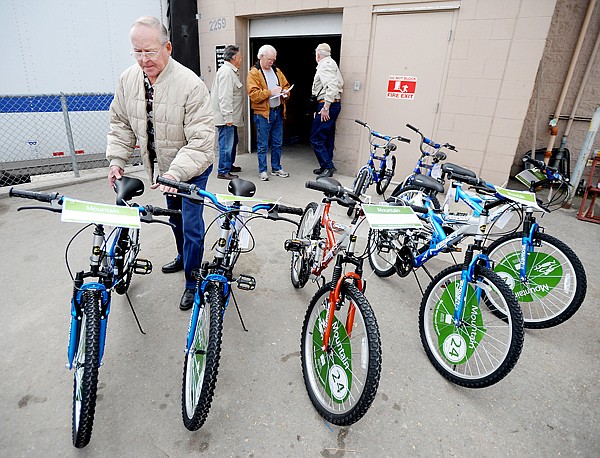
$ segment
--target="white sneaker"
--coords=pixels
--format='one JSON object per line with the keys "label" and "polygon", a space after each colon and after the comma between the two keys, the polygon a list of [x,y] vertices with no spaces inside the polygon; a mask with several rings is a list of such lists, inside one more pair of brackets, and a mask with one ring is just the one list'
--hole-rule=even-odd
{"label": "white sneaker", "polygon": [[260,172],[259,175],[260,180],[264,181],[268,181],[269,180],[267,172]]}
{"label": "white sneaker", "polygon": [[280,170],[274,171],[273,170],[272,175],[275,175],[280,177],[285,178],[289,177],[289,173],[288,173],[282,169],[278,169]]}

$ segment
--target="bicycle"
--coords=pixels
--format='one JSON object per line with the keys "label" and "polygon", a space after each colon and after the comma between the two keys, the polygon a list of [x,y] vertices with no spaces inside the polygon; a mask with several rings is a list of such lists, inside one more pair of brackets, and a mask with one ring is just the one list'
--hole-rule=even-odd
{"label": "bicycle", "polygon": [[[399,136],[391,137],[372,130],[366,122],[356,119],[355,122],[369,130],[369,134],[370,154],[366,164],[361,167],[354,181],[352,189],[353,193],[358,196],[365,194],[367,189],[372,183],[376,183],[376,191],[381,196],[387,189],[395,173],[396,157],[390,154],[397,149],[397,145],[391,142],[396,140],[410,144],[410,139]],[[350,217],[355,210],[354,206],[350,206],[347,213]],[[376,138],[386,141],[386,144],[376,144]],[[377,156],[378,149],[383,149],[383,156]],[[380,161],[379,168],[375,168],[375,160]]]}
{"label": "bicycle", "polygon": [[[74,380],[72,418],[72,443],[77,448],[84,448],[91,439],[97,396],[98,373],[103,361],[112,291],[126,296],[140,330],[145,335],[127,292],[130,286],[132,274],[150,274],[153,266],[149,260],[138,258],[140,247],[139,223],[166,222],[154,219],[153,216],[169,216],[180,215],[179,211],[164,209],[153,206],[140,206],[128,203],[133,197],[140,196],[144,190],[143,181],[132,177],[123,177],[115,182],[116,206],[77,201],[56,193],[43,193],[10,188],[9,196],[38,200],[51,205],[19,207],[18,211],[29,209],[41,209],[63,214],[63,222],[68,213],[74,222],[90,222],[72,237],[67,247],[65,259],[73,284],[67,367],[74,370]],[[68,261],[68,250],[75,238],[92,225],[94,228],[89,271],[77,271],[73,277]],[[104,225],[116,226],[107,236]]]}
{"label": "bicycle", "polygon": [[[447,195],[441,211],[437,214],[447,235],[457,230],[458,236],[464,236],[464,231],[476,225],[484,204],[496,201],[499,209],[489,215],[487,232],[488,236],[493,225],[515,213],[521,214],[519,223],[514,230],[502,235],[485,248],[485,252],[494,263],[494,271],[506,282],[517,298],[523,312],[525,327],[541,329],[558,325],[573,316],[585,299],[587,288],[587,279],[583,265],[575,253],[562,241],[544,232],[544,228],[539,226],[534,215],[535,211],[551,211],[550,206],[537,203],[533,191],[541,187],[547,190],[553,182],[558,191],[564,190],[567,180],[556,170],[546,166],[542,161],[536,161],[540,173],[535,181],[530,182],[528,200],[512,201],[507,192],[518,198],[520,193],[508,190],[498,193],[496,187],[475,177],[473,172],[451,164],[444,164],[442,168],[444,174],[452,174],[453,179],[474,185],[481,195],[468,193],[454,183]],[[371,265],[379,276],[390,276],[396,271],[403,276],[408,272],[410,261],[397,263],[396,254],[400,258],[409,256],[402,248],[390,249],[391,244],[385,244],[385,250],[374,253]],[[448,202],[452,200],[463,201],[472,209],[473,213],[449,212]],[[555,192],[554,197],[545,204],[561,206],[559,195],[566,199],[567,192]],[[396,197],[406,202],[420,204],[421,198],[411,200],[409,194]],[[430,187],[428,194],[437,192]],[[486,183],[483,188],[477,183]],[[525,158],[527,162],[535,161]],[[466,170],[470,175],[463,174]]]}
{"label": "bicycle", "polygon": [[[220,358],[224,315],[232,298],[243,328],[247,332],[232,287],[234,283],[241,290],[254,290],[256,286],[255,278],[246,274],[234,275],[234,268],[240,254],[250,252],[255,245],[249,246],[250,241],[254,241],[247,224],[252,218],[261,218],[286,221],[297,225],[297,222],[278,215],[280,212],[301,216],[304,209],[273,203],[260,203],[250,207],[242,206],[243,201],[252,200],[256,189],[254,183],[238,178],[231,180],[228,186],[229,191],[234,197],[230,206],[219,201],[219,196],[190,184],[178,182],[158,177],[158,182],[179,190],[177,195],[200,202],[217,210],[218,214],[211,224],[220,221],[219,236],[213,247],[215,254],[212,262],[203,262],[197,277],[197,285],[187,334],[183,370],[182,395],[182,411],[183,423],[188,430],[195,431],[202,427],[206,420],[210,409],[216,385]],[[266,215],[259,213],[266,210]]]}
{"label": "bicycle", "polygon": [[[424,207],[401,202],[421,214],[427,224],[423,229],[371,230],[369,236],[369,260],[376,274],[387,277],[395,272],[404,277],[421,266],[432,279],[422,298],[419,316],[419,328],[422,343],[428,357],[438,372],[453,383],[470,388],[479,388],[492,385],[504,378],[514,367],[520,355],[524,337],[522,312],[514,295],[503,280],[491,269],[491,262],[483,250],[483,243],[490,210],[504,203],[500,200],[489,201],[480,206],[477,221],[462,226],[454,231],[447,231],[444,221],[427,199]],[[474,243],[469,244],[462,264],[447,267],[433,278],[424,266],[426,261],[441,252],[459,251],[456,245],[467,236],[474,236]],[[459,183],[455,182],[457,196],[469,202]],[[478,186],[484,187],[483,182],[477,182]]]}
{"label": "bicycle", "polygon": [[[407,176],[394,190],[388,200],[393,201],[401,194],[406,196],[414,202],[416,197],[421,197],[419,205],[422,205],[423,197],[420,195],[427,190],[435,189],[435,192],[428,191],[434,208],[440,208],[436,193],[445,191],[443,187],[444,183],[441,167],[443,161],[447,160],[447,154],[440,149],[447,149],[451,151],[457,152],[456,147],[448,143],[441,144],[424,136],[417,128],[408,123],[405,125],[420,136],[420,143],[419,147],[421,154],[412,173]],[[434,180],[439,181],[442,186],[437,186],[433,184]]]}
{"label": "bicycle", "polygon": [[[362,277],[364,256],[355,255],[356,234],[364,218],[362,211],[357,212],[350,225],[339,224],[330,217],[330,208],[333,201],[348,207],[361,200],[358,196],[344,187],[334,178],[322,178],[314,182],[308,181],[305,187],[323,192],[325,196],[321,204],[309,203],[305,209],[295,238],[286,240],[284,248],[292,253],[291,280],[295,288],[303,288],[311,276],[320,286],[310,302],[303,323],[301,341],[301,359],[304,382],[310,399],[317,412],[330,423],[345,426],[355,423],[364,416],[375,398],[381,373],[381,345],[378,325],[372,309],[364,294],[366,283]],[[335,262],[331,280],[326,283],[322,273],[335,257]],[[349,264],[354,270],[344,272]],[[324,228],[325,235],[320,234]]]}

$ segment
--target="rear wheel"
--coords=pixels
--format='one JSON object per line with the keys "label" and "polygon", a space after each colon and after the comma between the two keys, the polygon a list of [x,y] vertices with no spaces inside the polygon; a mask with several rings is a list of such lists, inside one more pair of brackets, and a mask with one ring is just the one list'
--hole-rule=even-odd
{"label": "rear wheel", "polygon": [[378,230],[370,229],[368,241],[369,264],[378,277],[388,277],[392,275],[397,271],[395,267],[397,256],[393,244],[393,240],[389,231],[387,230]]}
{"label": "rear wheel", "polygon": [[[462,287],[462,266],[453,266],[443,270],[432,280],[423,297],[420,310],[419,325],[421,340],[428,357],[438,372],[453,383],[470,388],[486,387],[496,383],[506,376],[512,369],[520,356],[524,337],[522,312],[514,296],[505,283],[492,270],[476,265],[473,280]],[[463,287],[466,288],[462,315],[455,320],[455,307]],[[502,311],[502,316],[498,316],[498,311]]]}
{"label": "rear wheel", "polygon": [[376,190],[379,195],[382,195],[387,189],[394,175],[395,171],[396,161],[396,157],[392,155],[388,158],[389,162],[387,161],[382,164],[381,173],[381,179],[376,185]]}
{"label": "rear wheel", "polygon": [[[307,282],[310,275],[310,271],[314,255],[310,246],[306,246],[299,252],[293,251],[291,262],[291,282],[295,288],[302,288]],[[316,221],[317,218],[318,204],[312,202],[307,205],[300,221],[297,234],[297,238],[306,241],[319,239],[320,235],[320,221]]]}
{"label": "rear wheel", "polygon": [[315,294],[310,303],[304,320],[301,341],[301,360],[305,385],[310,399],[314,407],[323,418],[331,423],[342,426],[351,425],[364,416],[375,397],[379,383],[381,368],[381,346],[378,326],[372,309],[364,295],[351,283],[344,282],[340,293],[341,303],[335,309],[328,348],[324,352],[322,345],[329,305],[329,293],[334,284],[330,283],[325,285]]}
{"label": "rear wheel", "polygon": [[73,398],[72,437],[73,445],[77,448],[83,448],[88,444],[91,438],[96,402],[99,364],[100,330],[100,299],[97,292],[89,290],[83,293],[82,303],[83,313],[79,326],[78,345],[74,360],[74,381]]}
{"label": "rear wheel", "polygon": [[434,210],[441,208],[439,201],[436,196],[434,191],[424,189],[417,186],[408,186],[403,188],[395,190],[391,197],[392,201],[401,201],[418,206],[424,206],[425,201],[429,199]]}
{"label": "rear wheel", "polygon": [[[220,356],[222,337],[222,313],[224,305],[224,299],[221,293],[222,285],[212,282],[207,285],[203,300],[199,308],[193,332],[191,347],[186,352],[184,363],[182,395],[182,405],[183,421],[186,428],[191,431],[198,430],[204,423],[208,415],[216,385]],[[190,321],[194,319],[196,309],[195,305]]]}
{"label": "rear wheel", "polygon": [[574,252],[565,244],[556,238],[538,231],[534,236],[534,245],[528,255],[525,284],[520,279],[520,257],[523,245],[521,235],[517,234],[504,236],[492,243],[488,249],[488,255],[495,263],[494,271],[504,280],[515,295],[523,312],[524,324],[526,328],[546,328],[555,326],[567,320],[579,309],[586,295],[587,281],[583,265]]}

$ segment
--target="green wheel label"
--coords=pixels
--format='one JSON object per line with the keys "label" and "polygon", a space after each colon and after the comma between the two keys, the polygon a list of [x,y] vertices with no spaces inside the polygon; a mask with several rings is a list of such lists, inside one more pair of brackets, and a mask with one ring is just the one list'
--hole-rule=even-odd
{"label": "green wheel label", "polygon": [[[461,292],[461,280],[448,282],[442,295],[434,307],[433,319],[435,332],[438,337],[438,347],[446,359],[453,364],[462,364],[470,358],[486,333],[484,326],[477,293],[475,289],[471,284],[467,284],[463,312],[463,318],[460,326],[456,328],[454,321],[455,299],[457,302]],[[480,289],[480,293],[485,294]]]}
{"label": "green wheel label", "polygon": [[551,290],[557,286],[563,275],[562,265],[557,259],[550,255],[537,252],[532,252],[528,255],[526,271],[528,282],[527,284],[520,282],[520,261],[521,251],[516,251],[505,256],[501,261],[497,263],[494,270],[508,285],[513,291],[518,301],[523,302],[532,302],[548,295]]}
{"label": "green wheel label", "polygon": [[319,381],[334,402],[341,403],[345,401],[349,396],[352,383],[352,358],[350,342],[344,325],[335,316],[333,321],[331,335],[330,333],[329,344],[332,350],[329,354],[323,351],[323,335],[326,329],[327,317],[327,310],[323,310],[318,317],[313,330],[313,357],[315,367]]}

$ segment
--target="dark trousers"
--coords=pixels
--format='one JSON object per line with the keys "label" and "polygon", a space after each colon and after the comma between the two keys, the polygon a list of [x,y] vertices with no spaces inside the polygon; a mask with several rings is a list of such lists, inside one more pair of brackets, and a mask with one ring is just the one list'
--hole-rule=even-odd
{"label": "dark trousers", "polygon": [[[203,210],[204,206],[192,200],[175,196],[166,196],[167,208],[181,210],[182,218],[171,217],[170,222],[174,224],[173,231],[175,238],[177,247],[178,257],[183,259],[186,283],[186,288],[191,289],[195,288],[196,283],[191,274],[194,269],[199,269],[203,258],[205,227],[203,219]],[[200,175],[186,182],[186,183],[193,184],[204,190],[206,189],[207,182],[213,167],[211,165],[207,170]]]}
{"label": "dark trousers", "polygon": [[316,114],[313,120],[310,137],[310,141],[316,156],[322,169],[331,169],[334,167],[333,160],[333,156],[335,132],[335,122],[341,110],[341,103],[335,102],[330,105],[329,112],[330,118],[327,122],[322,122],[319,112],[323,107],[324,103],[317,104]]}

